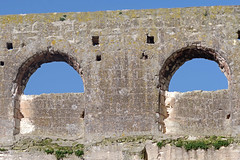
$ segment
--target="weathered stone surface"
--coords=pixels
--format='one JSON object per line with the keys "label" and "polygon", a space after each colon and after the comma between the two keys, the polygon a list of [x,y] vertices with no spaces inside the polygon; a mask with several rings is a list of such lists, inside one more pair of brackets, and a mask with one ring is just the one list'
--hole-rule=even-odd
{"label": "weathered stone surface", "polygon": [[67,94],[48,94],[50,95],[43,94],[38,96],[30,95],[28,96],[24,94],[21,98],[20,108],[22,116],[20,123],[20,134],[27,135],[31,135],[57,137],[63,137],[67,139],[74,139],[83,138],[84,134],[84,125],[85,107],[83,94],[79,93],[69,93]]}
{"label": "weathered stone surface", "polygon": [[[51,137],[74,140],[79,139],[86,144],[90,144],[108,138],[142,135],[155,135],[164,137],[190,135],[194,136],[215,135],[229,135],[237,137],[240,135],[239,88],[240,75],[239,68],[240,45],[239,36],[240,6],[217,6],[213,7],[202,7],[167,9],[110,11],[78,13],[59,13],[0,16],[0,125],[0,146],[9,146],[20,137]],[[216,62],[228,80],[228,89],[211,92],[203,92],[199,91],[183,93],[167,93],[169,83],[176,70],[185,62],[194,58],[205,58]],[[53,61],[64,61],[74,68],[83,79],[85,92],[80,94],[76,93],[66,94],[45,94],[38,96],[24,96],[23,92],[29,78],[41,65]],[[142,156],[134,154],[128,158],[121,156],[126,159],[137,159]],[[116,150],[108,149],[114,156],[121,153]],[[97,152],[98,148],[94,148],[89,154]],[[108,150],[107,146],[103,148],[104,152]],[[104,153],[103,158],[108,159]]]}
{"label": "weathered stone surface", "polygon": [[166,114],[166,118],[164,122],[166,129],[166,134],[177,135],[184,135],[186,132],[190,135],[199,135],[197,136],[206,135],[230,135],[232,131],[231,115],[230,101],[226,90],[221,90],[212,92],[200,91],[196,91],[183,93],[175,92],[165,92],[165,105],[167,108]]}
{"label": "weathered stone surface", "polygon": [[36,160],[56,160],[55,156],[54,155],[50,155],[44,154],[40,152],[31,153],[21,152],[22,153],[14,152],[9,152],[5,153],[3,152],[1,153],[0,151],[0,160],[20,160],[18,159],[25,160],[33,159]]}
{"label": "weathered stone surface", "polygon": [[[211,148],[207,150],[202,150],[202,149],[186,151],[184,148],[168,145],[160,149],[155,143],[149,141],[145,143],[139,144],[132,142],[125,142],[109,144],[104,144],[88,147],[85,152],[83,157],[79,158],[74,155],[68,155],[63,159],[70,160],[80,159],[91,160],[150,160],[189,160],[187,159],[196,160],[209,160],[213,159],[222,160],[238,160],[240,157],[239,144],[232,144],[227,147],[222,147],[218,150]],[[42,159],[51,160],[55,160],[56,158],[55,156],[50,154],[48,156],[46,153],[33,151],[29,152],[14,151],[10,151],[0,152],[0,160],[15,160],[24,159],[22,160],[34,159],[38,160]]]}
{"label": "weathered stone surface", "polygon": [[209,149],[206,151],[201,149],[189,151],[186,151],[185,149],[173,146],[167,145],[164,148],[160,149],[154,144],[152,145],[148,145],[146,148],[147,158],[147,160],[189,160],[187,159],[196,160],[209,160],[213,159],[222,160],[238,160],[240,157],[239,145],[232,145],[228,147],[224,147],[220,148],[220,150]]}

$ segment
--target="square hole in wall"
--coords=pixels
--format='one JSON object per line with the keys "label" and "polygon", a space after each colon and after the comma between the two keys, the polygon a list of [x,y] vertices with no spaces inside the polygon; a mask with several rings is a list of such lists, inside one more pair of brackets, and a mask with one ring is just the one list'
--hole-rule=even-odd
{"label": "square hole in wall", "polygon": [[92,42],[93,46],[99,45],[99,36],[92,36]]}
{"label": "square hole in wall", "polygon": [[101,55],[97,55],[96,57],[96,61],[101,61]]}
{"label": "square hole in wall", "polygon": [[143,52],[140,58],[141,59],[145,60],[148,59],[148,55]]}
{"label": "square hole in wall", "polygon": [[4,66],[4,61],[0,61],[0,66]]}
{"label": "square hole in wall", "polygon": [[11,42],[7,42],[6,45],[7,49],[9,50],[13,49],[13,44]]}
{"label": "square hole in wall", "polygon": [[240,40],[240,30],[237,31],[238,36],[238,40]]}
{"label": "square hole in wall", "polygon": [[154,44],[154,36],[147,36],[147,43],[150,44]]}

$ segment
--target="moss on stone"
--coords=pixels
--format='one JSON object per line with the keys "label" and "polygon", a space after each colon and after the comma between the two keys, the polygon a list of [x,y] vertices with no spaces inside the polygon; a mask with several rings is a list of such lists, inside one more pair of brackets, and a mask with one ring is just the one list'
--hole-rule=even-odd
{"label": "moss on stone", "polygon": [[0,150],[1,152],[8,151],[8,149],[2,148],[0,148]]}
{"label": "moss on stone", "polygon": [[131,143],[129,142],[143,143],[147,140],[152,140],[153,138],[153,136],[149,136],[148,135],[144,136],[128,136],[120,138],[106,138],[100,142],[95,143],[96,146],[103,145],[105,145],[113,143]]}
{"label": "moss on stone", "polygon": [[76,142],[71,145],[65,146],[60,145],[61,142],[64,141],[68,141],[64,139],[58,139],[54,141],[52,139],[48,138],[35,140],[30,138],[26,138],[19,141],[12,147],[13,150],[26,151],[31,151],[33,150],[38,151],[42,151],[46,153],[47,154],[51,154],[55,155],[56,159],[59,160],[65,157],[67,157],[67,155],[71,155],[76,152],[77,152],[78,157],[80,157],[83,155],[84,145]]}
{"label": "moss on stone", "polygon": [[207,137],[194,140],[188,140],[187,137],[183,138],[173,139],[166,139],[158,142],[157,145],[160,148],[164,147],[167,144],[175,145],[177,147],[183,147],[187,150],[185,151],[201,149],[207,150],[212,147],[213,147],[218,150],[219,149],[223,146],[226,147],[235,142],[233,138],[232,137],[228,137],[216,136],[209,136],[211,137]]}

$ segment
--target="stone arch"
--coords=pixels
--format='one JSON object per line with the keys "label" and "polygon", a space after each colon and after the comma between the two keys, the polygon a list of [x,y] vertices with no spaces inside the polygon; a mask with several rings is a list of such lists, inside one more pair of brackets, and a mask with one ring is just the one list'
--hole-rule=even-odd
{"label": "stone arch", "polygon": [[214,61],[218,64],[220,69],[225,75],[228,80],[228,87],[230,86],[231,80],[231,75],[229,66],[225,58],[221,56],[221,54],[213,49],[209,48],[202,47],[196,46],[189,46],[178,50],[169,56],[165,61],[160,71],[159,76],[159,84],[160,90],[164,91],[168,91],[170,81],[175,72],[186,62],[195,58],[202,58]]}
{"label": "stone arch", "polygon": [[161,69],[160,68],[159,79],[159,89],[160,87],[159,104],[160,114],[159,129],[164,133],[166,132],[166,128],[164,120],[168,118],[170,113],[169,113],[175,100],[174,96],[173,98],[168,94],[171,94],[164,91],[168,91],[170,81],[175,72],[186,62],[195,58],[203,58],[214,61],[219,65],[220,69],[225,75],[228,81],[228,88],[230,88],[231,84],[231,73],[230,68],[226,60],[220,53],[213,49],[193,45],[195,46],[188,46],[178,50],[170,55],[165,61]]}
{"label": "stone arch", "polygon": [[76,58],[68,54],[58,51],[51,50],[51,46],[47,49],[49,50],[38,52],[31,57],[29,58],[19,67],[16,78],[13,82],[13,89],[14,109],[14,116],[15,124],[14,135],[20,133],[20,122],[22,117],[23,119],[23,116],[20,111],[20,98],[23,93],[23,92],[30,77],[43,63],[47,63],[57,61],[61,61],[65,62],[74,68],[80,75],[81,76],[82,74],[82,70]]}

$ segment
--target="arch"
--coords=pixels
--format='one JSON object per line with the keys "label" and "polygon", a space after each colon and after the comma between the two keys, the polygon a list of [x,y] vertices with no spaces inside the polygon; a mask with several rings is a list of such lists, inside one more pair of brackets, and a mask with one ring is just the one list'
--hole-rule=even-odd
{"label": "arch", "polygon": [[64,53],[57,51],[43,51],[36,54],[25,61],[21,66],[18,71],[18,73],[15,80],[14,79],[15,86],[16,84],[15,93],[17,95],[21,95],[23,92],[28,81],[30,77],[43,63],[47,63],[57,61],[61,61],[65,62],[71,66],[81,75],[82,75],[82,71],[80,65],[75,58],[65,53]]}
{"label": "arch", "polygon": [[202,58],[195,58],[191,60],[186,62],[175,72],[170,81],[169,87],[169,91],[172,92],[176,91],[177,92],[187,92],[197,90],[209,91],[213,91],[225,89],[228,89],[228,81],[226,77],[223,72],[222,73],[218,65],[215,61],[209,60]]}
{"label": "arch", "polygon": [[165,61],[160,71],[159,76],[159,84],[160,90],[164,91],[168,91],[170,81],[175,72],[187,61],[191,60],[195,58],[202,58],[214,61],[219,65],[220,69],[224,74],[226,77],[228,81],[228,86],[230,86],[231,79],[231,75],[229,66],[225,58],[222,57],[221,54],[216,51],[212,49],[203,47],[195,46],[189,46],[178,50],[169,56]]}
{"label": "arch", "polygon": [[159,125],[159,129],[164,133],[166,132],[165,119],[169,118],[170,111],[168,111],[168,107],[169,109],[173,100],[165,91],[168,91],[170,81],[175,72],[186,62],[195,58],[202,58],[214,61],[219,65],[220,69],[225,75],[228,81],[228,89],[231,85],[231,72],[228,64],[225,58],[221,56],[222,55],[218,52],[212,49],[194,45],[195,46],[188,46],[178,50],[170,55],[165,61],[161,69],[160,68],[159,79],[159,86],[160,90],[159,95],[159,108],[160,116]]}
{"label": "arch", "polygon": [[80,75],[81,77],[82,73],[82,70],[79,63],[78,63],[76,58],[68,54],[58,51],[53,51],[49,47],[47,51],[42,51],[35,54],[31,57],[29,58],[19,67],[17,75],[14,81],[13,82],[14,86],[13,87],[14,110],[14,116],[15,124],[14,135],[20,133],[20,122],[22,117],[23,119],[23,116],[20,111],[20,98],[23,93],[23,92],[30,77],[43,63],[47,63],[57,61],[61,61],[65,62],[74,68]]}
{"label": "arch", "polygon": [[39,68],[32,74],[27,83],[23,93],[25,95],[38,95],[46,93],[46,94],[51,93],[83,93],[84,91],[84,85],[81,77],[77,71],[75,69],[65,62],[49,62],[51,63],[46,63],[42,64],[40,68]]}

